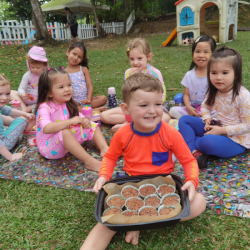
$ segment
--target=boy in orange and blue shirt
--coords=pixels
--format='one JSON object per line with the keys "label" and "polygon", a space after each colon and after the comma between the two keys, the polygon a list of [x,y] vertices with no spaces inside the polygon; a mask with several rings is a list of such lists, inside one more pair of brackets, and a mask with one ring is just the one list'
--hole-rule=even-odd
{"label": "boy in orange and blue shirt", "polygon": [[[198,185],[198,181],[199,171],[196,159],[192,155],[184,140],[178,131],[170,125],[161,121],[163,112],[162,103],[162,87],[160,81],[153,76],[140,73],[131,76],[125,80],[122,88],[123,100],[121,107],[125,115],[130,115],[133,122],[124,126],[117,131],[112,139],[110,146],[103,158],[98,180],[95,182],[94,191],[98,192],[102,187],[111,177],[118,158],[123,154],[125,163],[123,170],[130,175],[137,175],[166,174],[171,173],[174,169],[174,163],[172,159],[173,152],[184,168],[186,180],[181,190],[188,190],[190,202],[191,214],[189,218],[183,220],[188,220],[198,216],[205,210],[206,204],[205,198],[200,194],[195,191]],[[97,250],[101,249],[105,249],[116,232],[112,231],[99,222],[90,233],[82,246],[81,250],[86,249],[88,250],[93,249]],[[127,243],[131,242],[135,245],[138,244],[139,235],[139,231],[128,232],[125,239]]]}

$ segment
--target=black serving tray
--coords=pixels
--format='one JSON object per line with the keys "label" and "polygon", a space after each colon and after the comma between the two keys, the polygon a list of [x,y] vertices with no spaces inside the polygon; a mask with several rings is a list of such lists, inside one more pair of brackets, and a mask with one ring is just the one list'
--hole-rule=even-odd
{"label": "black serving tray", "polygon": [[[191,216],[190,205],[188,194],[187,190],[183,191],[182,192],[181,188],[185,182],[179,177],[175,175],[170,174],[172,177],[176,184],[176,190],[178,190],[178,194],[181,199],[180,203],[182,207],[182,211],[176,216],[172,218],[168,219],[150,222],[137,223],[133,224],[117,224],[103,223],[101,219],[104,211],[104,202],[107,195],[103,188],[99,191],[97,197],[95,207],[95,217],[98,222],[106,226],[111,230],[116,231],[137,231],[153,229],[172,226],[176,225],[182,218],[186,218]],[[144,175],[138,176],[119,178],[113,179],[106,183],[115,183],[119,185],[124,184],[128,182],[132,182],[136,183],[142,181],[146,179],[151,179],[156,177],[160,175]],[[164,174],[159,176],[168,176],[168,174]]]}

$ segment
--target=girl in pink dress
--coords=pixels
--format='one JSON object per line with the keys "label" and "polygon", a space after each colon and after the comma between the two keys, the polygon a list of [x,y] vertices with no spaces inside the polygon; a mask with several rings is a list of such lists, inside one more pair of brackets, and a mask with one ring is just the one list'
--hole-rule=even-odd
{"label": "girl in pink dress", "polygon": [[84,162],[86,168],[95,171],[99,171],[101,162],[95,159],[87,153],[81,145],[86,140],[92,140],[100,150],[100,155],[103,156],[107,150],[108,146],[98,126],[98,124],[91,122],[81,114],[78,111],[76,104],[72,98],[73,90],[68,73],[61,66],[56,68],[50,68],[46,70],[40,75],[38,87],[38,101],[35,113],[36,115],[37,132],[36,136],[38,148],[41,154],[48,159],[58,159],[63,157],[68,152],[72,153],[75,157]]}

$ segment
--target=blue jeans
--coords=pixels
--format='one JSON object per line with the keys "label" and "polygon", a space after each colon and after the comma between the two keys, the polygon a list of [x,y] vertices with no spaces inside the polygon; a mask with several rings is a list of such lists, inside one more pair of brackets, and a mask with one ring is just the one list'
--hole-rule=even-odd
{"label": "blue jeans", "polygon": [[179,121],[179,130],[192,153],[194,150],[198,150],[201,152],[209,155],[213,155],[217,156],[221,158],[226,158],[233,157],[244,152],[246,148],[235,142],[231,139],[226,136],[218,135],[203,135],[207,132],[204,130],[205,124],[201,119],[193,116],[186,115],[181,117]]}

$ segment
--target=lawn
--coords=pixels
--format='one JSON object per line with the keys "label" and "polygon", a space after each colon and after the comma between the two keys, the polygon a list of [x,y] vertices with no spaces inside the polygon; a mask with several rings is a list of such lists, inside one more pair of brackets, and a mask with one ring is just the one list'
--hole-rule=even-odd
{"label": "lawn", "polygon": [[[92,193],[52,188],[45,186],[39,186],[16,181],[9,181],[0,179],[0,249],[57,249],[79,249],[87,235],[96,223],[94,215],[94,207],[96,195]],[[177,224],[175,227],[141,232],[139,245],[135,247],[124,242],[124,233],[117,234],[107,249],[200,249],[250,249],[250,220],[220,215],[203,214],[203,215],[191,221]],[[121,99],[121,87],[126,69],[130,67],[129,63],[125,55],[127,37],[116,37],[107,39],[90,41],[86,42],[89,60],[89,66],[95,94],[107,94],[107,89],[112,86],[116,87],[117,95]],[[176,93],[184,91],[180,83],[188,69],[191,62],[191,47],[179,47],[175,44],[171,47],[161,48],[161,43],[168,37],[161,35],[150,35],[146,37],[150,44],[154,55],[152,64],[161,71],[167,89],[177,88],[177,90],[167,92],[168,99],[172,99]],[[12,89],[17,89],[23,75],[27,69],[25,55],[31,46],[12,46],[0,46],[0,72],[5,74],[10,80],[12,84]],[[239,51],[243,58],[243,83],[250,90],[250,77],[249,73],[250,61],[250,32],[239,32],[237,41],[230,42],[226,45]],[[68,44],[61,44],[56,47],[45,47],[49,60],[50,67],[57,66],[67,66],[66,52]]]}

